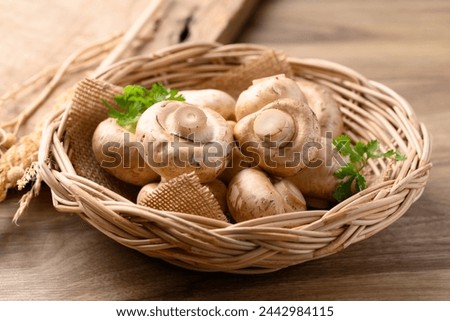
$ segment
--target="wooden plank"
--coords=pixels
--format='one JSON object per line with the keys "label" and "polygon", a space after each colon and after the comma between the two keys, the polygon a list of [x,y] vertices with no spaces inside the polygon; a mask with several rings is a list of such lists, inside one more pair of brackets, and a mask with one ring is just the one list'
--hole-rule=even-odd
{"label": "wooden plank", "polygon": [[233,41],[245,22],[256,7],[258,0],[225,0],[221,1],[213,0],[193,0],[189,1],[179,0],[173,0],[166,4],[163,16],[155,22],[154,36],[148,45],[143,48],[145,52],[153,51],[168,46],[183,42],[194,41],[216,42],[227,43]]}
{"label": "wooden plank", "polygon": [[233,0],[217,1],[211,0],[208,5],[200,5],[196,7],[191,17],[190,22],[187,26],[188,34],[186,38],[187,41],[199,40],[200,41],[217,41],[223,43],[228,43],[232,42],[240,31],[249,16],[255,10],[258,0]]}

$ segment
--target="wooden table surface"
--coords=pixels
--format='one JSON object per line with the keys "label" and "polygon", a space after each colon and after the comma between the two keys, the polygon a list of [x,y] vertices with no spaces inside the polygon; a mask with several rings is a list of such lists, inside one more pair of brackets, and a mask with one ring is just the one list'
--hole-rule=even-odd
{"label": "wooden table surface", "polygon": [[[11,221],[21,194],[13,191],[0,206],[0,299],[99,300],[450,300],[450,124],[450,2],[446,0],[359,1],[355,0],[279,0],[262,2],[236,41],[258,43],[285,50],[290,56],[323,58],[349,66],[370,78],[386,84],[408,100],[433,136],[432,171],[425,192],[404,216],[384,231],[335,255],[264,275],[245,276],[220,273],[201,273],[182,269],[123,247],[86,224],[78,216],[59,213],[52,208],[49,190],[45,187],[16,227]],[[145,0],[126,2],[120,0],[26,1],[0,0],[0,94],[13,85],[24,80],[50,63],[60,62],[75,49],[120,30],[125,30],[146,4]]]}

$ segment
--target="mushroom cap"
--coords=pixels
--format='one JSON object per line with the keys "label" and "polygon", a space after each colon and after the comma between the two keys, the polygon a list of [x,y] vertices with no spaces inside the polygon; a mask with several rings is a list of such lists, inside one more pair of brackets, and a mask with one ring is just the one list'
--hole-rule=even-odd
{"label": "mushroom cap", "polygon": [[288,78],[283,74],[267,77],[254,80],[252,85],[241,93],[236,102],[235,115],[237,122],[244,117],[257,111],[266,105],[278,99],[287,98],[306,102],[306,99],[299,87],[294,80]]}
{"label": "mushroom cap", "polygon": [[327,87],[301,78],[296,80],[296,82],[305,96],[309,106],[315,113],[319,122],[321,132],[321,136],[326,136],[327,132],[331,133],[331,137],[335,138],[343,133],[343,119],[338,102],[333,97],[333,92]]}
{"label": "mushroom cap", "polygon": [[274,187],[283,199],[284,203],[284,208],[285,212],[303,211],[306,210],[306,201],[301,191],[290,181],[286,178],[281,179],[272,179]]}
{"label": "mushroom cap", "polygon": [[234,135],[240,146],[241,150],[244,155],[253,159],[255,163],[267,172],[274,175],[283,177],[294,175],[310,161],[316,157],[320,131],[316,117],[308,105],[298,100],[283,98],[275,101],[254,113],[246,116],[237,123],[234,129]]}
{"label": "mushroom cap", "polygon": [[137,124],[136,131],[136,138],[144,144],[143,159],[164,179],[171,179],[185,173],[194,172],[200,179],[201,183],[212,181],[224,170],[231,151],[233,140],[233,135],[224,118],[218,113],[210,109],[178,101],[163,101],[154,105],[142,114]]}
{"label": "mushroom cap", "polygon": [[92,138],[92,144],[94,156],[101,167],[110,174],[123,181],[134,185],[141,186],[159,180],[159,176],[144,160],[140,155],[140,150],[143,150],[143,146],[138,142],[135,135],[117,124],[116,120],[112,118],[108,118],[98,124]]}
{"label": "mushroom cap", "polygon": [[284,209],[282,198],[273,186],[268,175],[262,171],[255,168],[249,168],[241,171],[233,178],[228,187],[228,193],[227,198],[228,208],[232,216],[236,222],[240,222],[260,217],[270,216],[278,213],[282,213]]}
{"label": "mushroom cap", "polygon": [[217,89],[202,89],[198,90],[184,90],[179,92],[185,99],[187,103],[209,108],[217,112],[223,116],[227,120],[232,120],[236,117],[234,116],[236,100],[232,96],[225,92]]}
{"label": "mushroom cap", "polygon": [[220,206],[222,211],[225,213],[227,212],[227,187],[221,180],[217,179],[214,180],[208,183],[203,184],[208,187],[211,193],[213,194]]}
{"label": "mushroom cap", "polygon": [[236,222],[240,222],[256,218],[268,216],[295,211],[301,211],[306,209],[305,201],[300,191],[292,184],[283,179],[274,183],[268,175],[259,169],[255,168],[248,168],[241,171],[233,178],[228,187],[227,203],[229,211]]}
{"label": "mushroom cap", "polygon": [[143,186],[140,190],[137,197],[137,204],[140,205],[144,205],[143,200],[157,188],[160,184],[164,184],[165,183],[156,182],[152,182],[154,183],[150,183]]}
{"label": "mushroom cap", "polygon": [[290,181],[308,198],[319,199],[330,201],[335,201],[333,194],[337,187],[339,180],[334,174],[345,162],[347,159],[342,158],[335,148],[332,145],[332,140],[321,137],[321,148],[319,148],[317,158],[306,167],[294,175],[287,178]]}

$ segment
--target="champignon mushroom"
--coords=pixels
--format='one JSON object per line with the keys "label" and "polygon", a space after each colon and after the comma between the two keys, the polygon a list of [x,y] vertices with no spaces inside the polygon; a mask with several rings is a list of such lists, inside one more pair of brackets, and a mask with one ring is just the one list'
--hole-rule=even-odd
{"label": "champignon mushroom", "polygon": [[137,204],[140,205],[144,205],[143,201],[147,196],[147,195],[152,193],[160,184],[164,184],[160,182],[153,182],[155,183],[150,183],[143,186],[140,190],[137,197]]}
{"label": "champignon mushroom", "polygon": [[328,132],[332,138],[334,138],[342,134],[343,130],[343,120],[339,105],[333,97],[333,92],[327,87],[301,78],[296,80],[296,82],[305,96],[309,106],[315,113],[319,122],[322,137],[326,137]]}
{"label": "champignon mushroom", "polygon": [[108,117],[97,126],[92,138],[92,145],[94,156],[101,167],[110,174],[123,181],[134,185],[141,186],[159,180],[159,176],[144,160],[140,155],[139,150],[143,149],[142,145],[137,142],[135,135],[117,124],[116,120]]}
{"label": "champignon mushroom", "polygon": [[302,211],[306,209],[305,201],[301,192],[290,182],[285,179],[279,180],[271,180],[269,176],[261,170],[254,168],[249,168],[241,171],[236,175],[230,183],[228,189],[227,202],[229,211],[236,222],[240,222],[256,218],[296,211]]}
{"label": "champignon mushroom", "polygon": [[199,90],[184,90],[179,92],[185,99],[187,103],[209,108],[217,112],[223,116],[227,120],[232,120],[236,117],[234,115],[236,102],[234,98],[227,93],[223,91],[216,89],[201,89]]}
{"label": "champignon mushroom", "polygon": [[235,115],[237,122],[244,117],[257,111],[268,104],[278,99],[289,98],[303,102],[307,101],[299,87],[294,80],[288,78],[283,74],[257,79],[253,81],[251,86],[240,94],[236,102]]}
{"label": "champignon mushroom", "polygon": [[335,171],[344,165],[345,161],[342,157],[332,145],[332,140],[323,138],[321,140],[321,147],[319,150],[316,160],[309,163],[307,167],[304,168],[293,176],[286,178],[291,182],[299,189],[306,198],[314,201],[314,204],[319,204],[319,200],[323,200],[321,207],[325,205],[325,201],[331,202],[335,201],[333,194],[339,182],[338,178],[334,176]]}
{"label": "champignon mushroom", "polygon": [[239,144],[241,150],[244,155],[253,158],[254,162],[267,172],[276,176],[284,177],[293,175],[306,165],[308,161],[314,159],[317,153],[316,145],[319,139],[320,131],[317,118],[307,104],[303,103],[302,101],[284,98],[275,101],[254,113],[248,115],[241,119],[236,125],[234,129],[234,135]]}
{"label": "champignon mushroom", "polygon": [[232,148],[233,136],[224,118],[218,113],[210,109],[178,101],[163,101],[154,105],[142,114],[137,124],[136,131],[136,138],[144,144],[144,160],[164,179],[171,179],[184,173],[193,172],[199,177],[201,183],[209,182],[213,180],[224,170]]}
{"label": "champignon mushroom", "polygon": [[211,193],[213,194],[220,206],[222,211],[225,213],[227,212],[227,188],[225,184],[221,181],[218,179],[216,179],[208,183],[203,184],[208,187]]}

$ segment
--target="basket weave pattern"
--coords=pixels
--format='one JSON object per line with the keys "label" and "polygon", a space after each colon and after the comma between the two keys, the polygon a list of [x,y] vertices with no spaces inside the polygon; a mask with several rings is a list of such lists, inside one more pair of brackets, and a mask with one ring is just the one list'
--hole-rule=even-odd
{"label": "basket weave pattern", "polygon": [[[430,170],[430,139],[426,128],[417,120],[413,110],[403,98],[382,84],[369,80],[349,68],[324,60],[286,58],[294,77],[302,77],[329,87],[334,93],[344,116],[345,132],[354,140],[378,139],[382,147],[398,149],[408,157],[405,162],[393,162],[381,159],[369,162],[371,175],[377,178],[368,188],[327,211],[315,211],[297,212],[261,218],[235,224],[189,214],[163,211],[136,205],[125,197],[99,184],[77,174],[70,160],[70,140],[66,134],[66,124],[70,114],[70,106],[64,113],[55,115],[46,127],[39,153],[39,163],[43,179],[51,188],[55,208],[64,212],[76,213],[101,232],[122,244],[152,257],[157,257],[176,265],[195,270],[240,273],[265,273],[335,253],[380,231],[399,219],[423,192]],[[173,46],[149,56],[140,56],[121,61],[96,77],[117,85],[140,84],[146,86],[158,81],[172,88],[184,89],[205,87],[220,76],[273,50],[262,46],[243,44],[222,46],[217,44],[196,43]]]}

